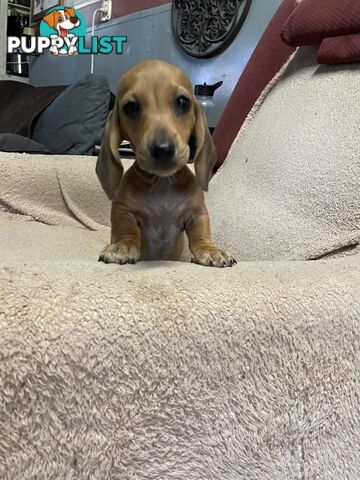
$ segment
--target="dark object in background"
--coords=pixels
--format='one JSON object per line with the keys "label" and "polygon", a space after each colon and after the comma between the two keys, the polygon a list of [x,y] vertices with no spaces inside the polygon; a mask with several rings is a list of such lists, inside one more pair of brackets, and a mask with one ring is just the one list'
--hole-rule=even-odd
{"label": "dark object in background", "polygon": [[115,105],[116,96],[111,92],[110,92],[109,109],[109,113],[112,110]]}
{"label": "dark object in background", "polygon": [[109,109],[110,99],[110,91],[107,79],[103,75],[87,74],[86,76],[72,84],[55,99],[47,109],[43,111],[34,125],[32,138],[47,147],[53,154],[91,155],[94,145],[100,144]]}
{"label": "dark object in background", "polygon": [[15,36],[20,37],[22,34],[22,32],[24,25],[21,19],[21,15],[10,15],[8,16],[7,25],[7,35],[10,36]]}
{"label": "dark object in background", "polygon": [[212,97],[217,89],[223,84],[223,80],[211,85],[205,83],[203,84],[199,84],[195,85],[194,90],[195,95],[198,96],[207,96]]}
{"label": "dark object in background", "polygon": [[7,71],[14,75],[24,77],[28,77],[29,73],[29,55],[19,52],[13,53],[7,53],[7,61],[6,68],[7,66]]}
{"label": "dark object in background", "polygon": [[27,153],[38,154],[50,154],[49,150],[43,145],[29,138],[21,136],[16,134],[9,133],[0,134],[0,151],[9,152]]}
{"label": "dark object in background", "polygon": [[191,0],[173,0],[172,9],[172,21],[174,34],[180,47],[189,55],[199,58],[206,58],[211,57],[225,50],[231,43],[238,33],[248,15],[252,0],[208,0],[205,2],[195,2]]}
{"label": "dark object in background", "polygon": [[7,81],[0,81],[0,133],[12,133],[27,137],[31,137],[31,131],[34,120],[60,93],[66,89],[66,86],[35,87],[21,82],[5,80]]}
{"label": "dark object in background", "polygon": [[217,121],[217,116],[216,105],[213,99],[214,94],[217,89],[223,84],[223,81],[220,81],[211,85],[205,84],[207,83],[195,85],[194,90],[195,95],[198,101],[202,106],[206,115],[211,134],[216,125]]}
{"label": "dark object in background", "polygon": [[[129,158],[133,159],[135,158],[135,154],[129,142],[124,141],[119,148],[119,153],[121,158]],[[93,149],[92,150],[92,155],[94,156],[98,156],[100,152],[101,148],[101,145],[95,145]]]}

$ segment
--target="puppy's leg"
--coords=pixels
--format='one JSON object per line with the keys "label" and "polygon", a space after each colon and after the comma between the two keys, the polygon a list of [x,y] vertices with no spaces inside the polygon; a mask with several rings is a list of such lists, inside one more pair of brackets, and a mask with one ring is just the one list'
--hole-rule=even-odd
{"label": "puppy's leg", "polygon": [[237,262],[229,253],[214,246],[211,241],[210,226],[210,222],[207,213],[205,213],[198,216],[194,219],[186,230],[189,241],[189,247],[193,255],[192,262],[207,266],[223,267],[227,266],[231,267]]}
{"label": "puppy's leg", "polygon": [[121,213],[117,212],[112,218],[112,226],[111,239],[112,243],[105,248],[100,254],[99,261],[102,261],[106,263],[112,263],[125,264],[129,263],[134,264],[140,259],[140,250],[141,236],[140,229],[136,222],[135,218],[130,214],[125,212]]}

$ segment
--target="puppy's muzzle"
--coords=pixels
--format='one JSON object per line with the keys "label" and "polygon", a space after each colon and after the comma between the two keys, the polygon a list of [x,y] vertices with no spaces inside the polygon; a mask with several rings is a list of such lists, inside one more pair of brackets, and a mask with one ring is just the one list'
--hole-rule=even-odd
{"label": "puppy's muzzle", "polygon": [[149,148],[152,157],[155,161],[156,167],[160,169],[165,169],[169,168],[174,159],[176,149],[173,141],[169,139],[164,139],[160,140],[156,140],[150,143]]}

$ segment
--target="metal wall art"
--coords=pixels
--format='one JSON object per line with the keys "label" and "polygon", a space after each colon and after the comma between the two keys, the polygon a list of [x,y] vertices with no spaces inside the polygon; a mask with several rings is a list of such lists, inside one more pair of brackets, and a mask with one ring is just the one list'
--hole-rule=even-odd
{"label": "metal wall art", "polygon": [[172,13],[173,29],[176,37],[182,49],[187,53],[195,57],[202,58],[211,57],[226,49],[238,33],[246,18],[250,8],[251,0],[173,0],[172,9]]}

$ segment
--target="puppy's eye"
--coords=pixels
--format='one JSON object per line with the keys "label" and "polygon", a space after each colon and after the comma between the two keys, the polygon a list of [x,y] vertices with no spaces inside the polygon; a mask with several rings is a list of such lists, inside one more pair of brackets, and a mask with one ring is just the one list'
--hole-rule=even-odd
{"label": "puppy's eye", "polygon": [[140,104],[135,101],[129,101],[123,106],[123,110],[127,116],[131,118],[135,118],[138,116],[140,109]]}
{"label": "puppy's eye", "polygon": [[185,113],[189,111],[191,105],[191,101],[186,97],[182,95],[176,99],[176,107],[179,113]]}

